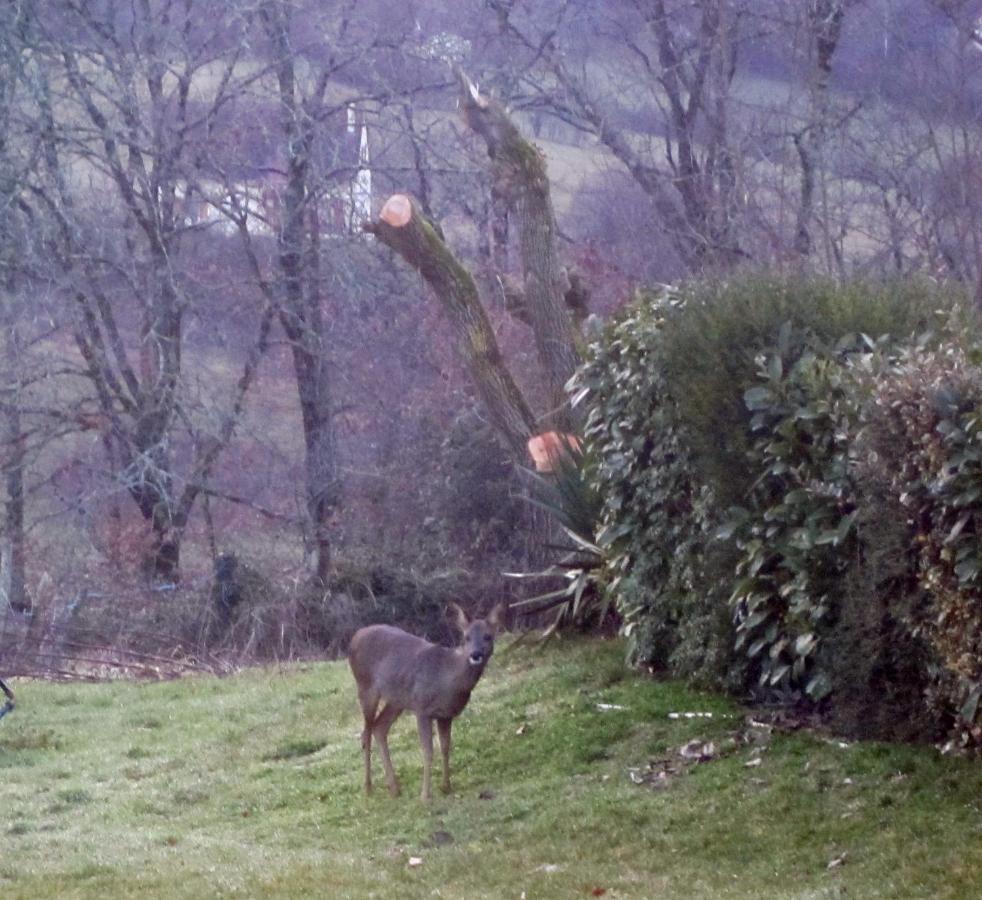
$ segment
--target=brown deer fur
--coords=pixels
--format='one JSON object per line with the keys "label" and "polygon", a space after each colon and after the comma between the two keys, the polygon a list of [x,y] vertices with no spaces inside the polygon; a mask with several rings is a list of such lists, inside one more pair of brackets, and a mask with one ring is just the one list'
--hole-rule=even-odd
{"label": "brown deer fur", "polygon": [[416,714],[423,759],[422,800],[430,799],[433,746],[432,725],[436,721],[443,764],[442,790],[450,792],[449,763],[452,721],[464,709],[492,654],[495,635],[499,629],[504,607],[497,606],[486,619],[470,621],[456,604],[450,604],[463,635],[463,642],[455,649],[439,646],[392,626],[376,625],[360,629],[352,638],[348,656],[364,717],[362,740],[365,769],[365,791],[371,793],[371,744],[373,735],[377,739],[390,792],[397,796],[401,790],[390,759],[387,738],[391,726],[405,709]]}

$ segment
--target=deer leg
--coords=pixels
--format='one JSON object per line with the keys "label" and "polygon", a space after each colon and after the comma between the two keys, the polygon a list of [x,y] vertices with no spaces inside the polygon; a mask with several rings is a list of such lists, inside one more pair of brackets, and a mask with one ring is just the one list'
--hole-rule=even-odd
{"label": "deer leg", "polygon": [[375,720],[373,731],[378,742],[386,779],[390,792],[394,796],[399,796],[400,788],[391,760],[387,741],[388,733],[392,725],[404,709],[388,702],[379,713]]}
{"label": "deer leg", "polygon": [[449,761],[451,746],[451,733],[452,719],[437,719],[437,728],[439,739],[442,758],[443,770],[443,779],[441,788],[443,792],[449,794],[451,791]]}
{"label": "deer leg", "polygon": [[417,721],[421,748],[423,756],[423,777],[421,799],[426,802],[431,799],[431,775],[433,751],[433,743],[432,718],[422,714],[417,714]]}
{"label": "deer leg", "polygon": [[371,692],[359,692],[359,698],[362,707],[364,719],[364,727],[361,737],[361,742],[364,758],[365,778],[364,785],[366,793],[372,793],[371,760],[371,751],[372,733],[380,699],[378,695]]}

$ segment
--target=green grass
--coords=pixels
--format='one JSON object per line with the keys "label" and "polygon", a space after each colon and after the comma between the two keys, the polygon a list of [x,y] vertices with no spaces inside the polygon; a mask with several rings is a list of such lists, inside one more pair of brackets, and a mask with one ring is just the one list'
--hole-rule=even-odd
{"label": "green grass", "polygon": [[[648,897],[971,897],[982,880],[982,766],[922,748],[867,744],[844,747],[822,735],[757,733],[763,744],[736,742],[731,735],[745,729],[743,713],[727,700],[625,673],[618,643],[572,642],[538,650],[523,647],[497,655],[455,730],[455,794],[424,805],[417,798],[421,766],[412,718],[404,716],[393,733],[392,750],[406,790],[398,800],[381,790],[368,799],[361,793],[360,722],[349,673],[343,663],[247,671],[227,679],[196,678],[162,684],[57,685],[20,681],[17,710],[0,724],[0,896],[6,898],[82,897],[433,897]],[[719,754],[713,761],[680,766],[677,749],[692,739],[713,740]],[[675,711],[712,711],[713,718],[670,719]],[[679,769],[660,787],[655,772]]]}

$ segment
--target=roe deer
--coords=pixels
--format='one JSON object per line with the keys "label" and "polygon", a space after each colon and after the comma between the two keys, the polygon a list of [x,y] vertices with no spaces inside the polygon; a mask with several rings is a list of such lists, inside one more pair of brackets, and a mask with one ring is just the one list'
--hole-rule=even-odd
{"label": "roe deer", "polygon": [[397,797],[401,790],[391,762],[387,740],[390,727],[406,708],[416,714],[423,759],[422,800],[430,800],[433,747],[432,724],[436,720],[443,763],[442,791],[450,793],[449,762],[452,720],[463,710],[493,651],[494,638],[500,627],[504,609],[502,605],[496,606],[486,619],[470,621],[457,604],[450,604],[463,635],[463,642],[456,650],[437,645],[392,626],[375,625],[362,628],[352,637],[348,655],[364,717],[362,737],[365,771],[365,791],[371,793],[371,744],[373,735],[377,738],[389,791]]}

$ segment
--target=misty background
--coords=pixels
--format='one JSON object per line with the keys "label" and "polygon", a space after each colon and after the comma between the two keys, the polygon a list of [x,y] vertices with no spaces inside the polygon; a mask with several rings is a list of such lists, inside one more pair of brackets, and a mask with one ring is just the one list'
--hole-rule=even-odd
{"label": "misty background", "polygon": [[479,607],[526,590],[500,573],[541,566],[548,524],[526,501],[519,459],[488,418],[446,314],[414,270],[366,230],[393,192],[410,193],[474,276],[507,366],[547,427],[550,401],[533,336],[511,290],[522,270],[518,224],[496,187],[485,144],[460,115],[459,67],[544,154],[556,217],[556,253],[585,305],[576,323],[583,343],[640,288],[748,271],[816,274],[836,279],[913,277],[956,283],[982,302],[982,4],[953,0],[630,0],[258,2],[23,0],[0,10],[0,458],[3,488],[0,551],[0,659],[17,672],[178,666],[226,651],[272,658],[337,649],[355,623],[375,616],[416,622],[436,632],[448,597]]}

